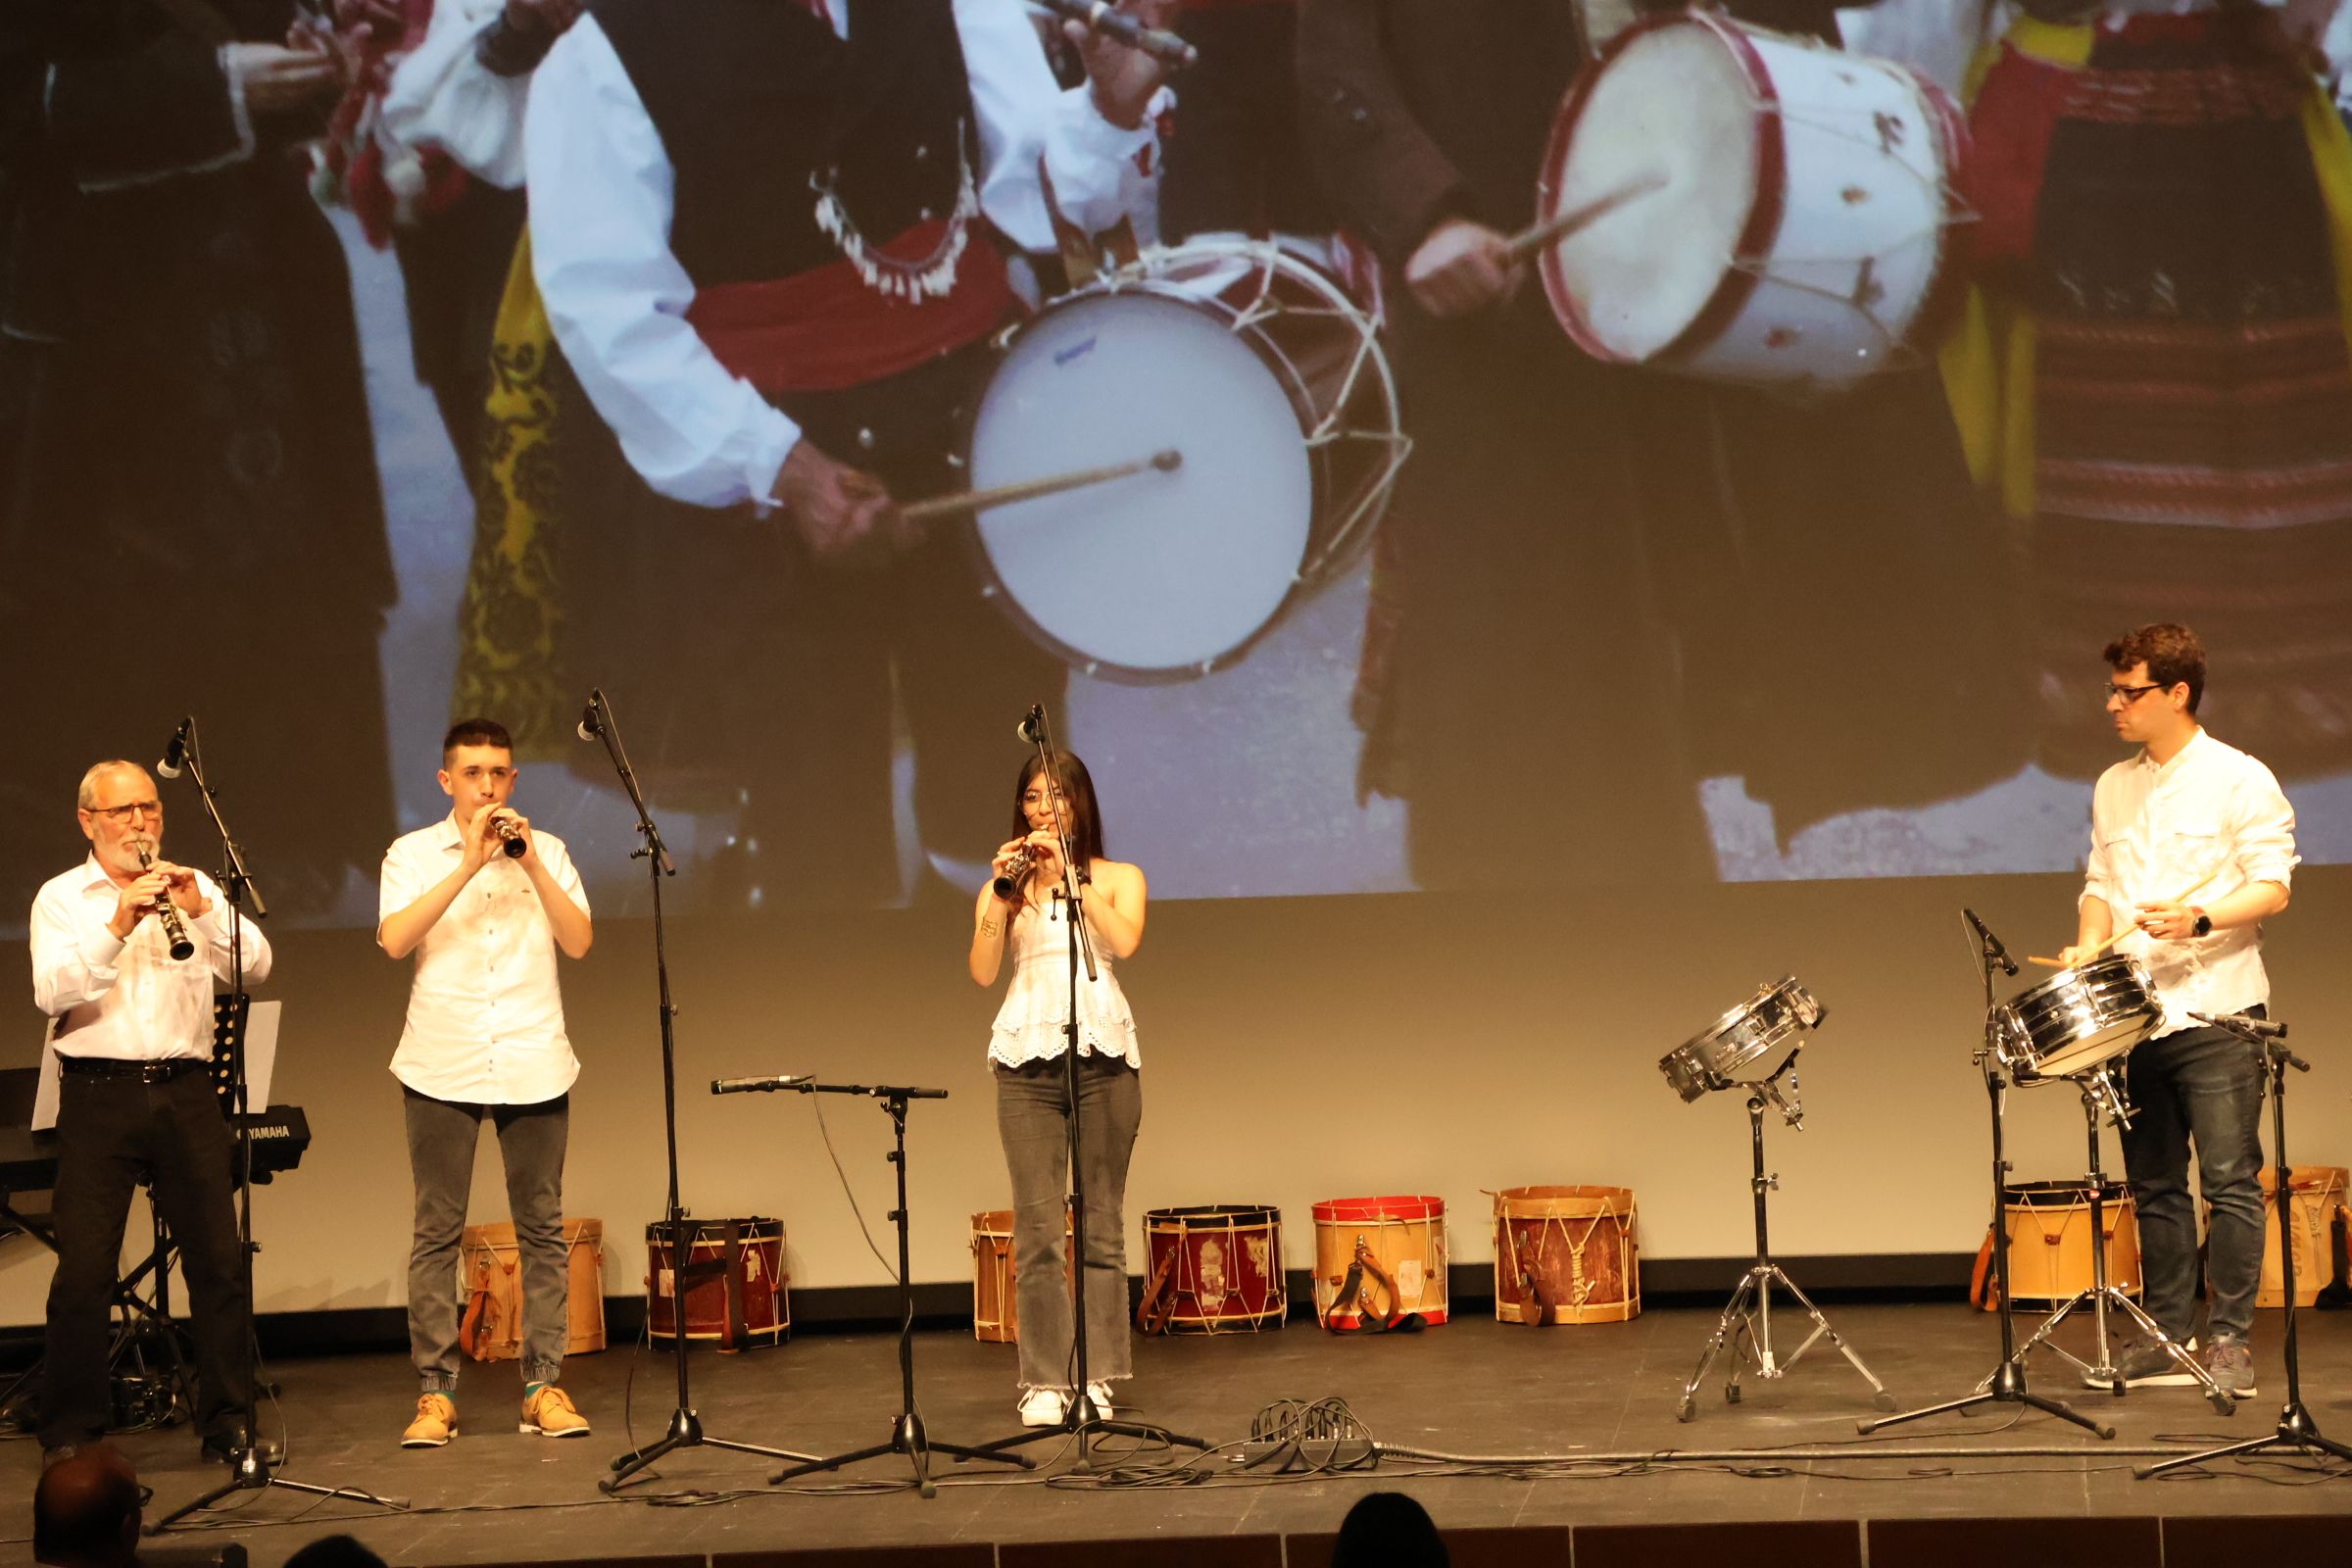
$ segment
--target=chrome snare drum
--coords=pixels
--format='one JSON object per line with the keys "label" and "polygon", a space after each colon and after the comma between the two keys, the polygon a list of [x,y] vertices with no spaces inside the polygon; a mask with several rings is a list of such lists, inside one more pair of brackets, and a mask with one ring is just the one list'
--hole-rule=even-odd
{"label": "chrome snare drum", "polygon": [[1988,1023],[1988,1042],[1997,1060],[2022,1084],[2081,1074],[2130,1051],[2156,1028],[2163,1016],[2146,969],[2137,958],[2117,956],[2062,972],[1994,1007]]}
{"label": "chrome snare drum", "polygon": [[1741,1083],[1766,1081],[1776,1074],[1799,1043],[1797,1035],[1820,1025],[1827,1012],[1793,976],[1788,976],[1759,990],[1748,1002],[1721,1016],[1714,1024],[1660,1058],[1659,1069],[1685,1102],[1694,1101],[1707,1092]]}

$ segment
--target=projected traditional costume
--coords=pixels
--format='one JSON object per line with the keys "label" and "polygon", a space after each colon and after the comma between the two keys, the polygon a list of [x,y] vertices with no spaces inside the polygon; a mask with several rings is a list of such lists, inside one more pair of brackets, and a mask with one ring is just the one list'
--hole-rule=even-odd
{"label": "projected traditional costume", "polygon": [[2317,76],[2287,49],[2266,12],[2237,5],[2183,14],[2105,15],[2066,25],[2026,18],[1980,63],[1973,100],[1981,286],[1945,368],[1975,466],[2029,545],[2044,696],[2044,758],[2070,774],[2096,771],[2095,738],[2081,724],[2075,656],[2124,625],[2157,618],[2190,621],[2217,646],[2215,718],[2289,777],[2352,765],[2352,143]]}
{"label": "projected traditional costume", "polygon": [[526,136],[535,269],[557,339],[644,483],[615,478],[562,544],[574,666],[596,669],[618,706],[646,715],[637,760],[658,800],[707,809],[749,803],[733,851],[764,900],[890,901],[901,889],[893,814],[894,704],[914,756],[913,812],[925,845],[968,856],[995,824],[969,787],[1003,759],[1006,716],[1061,693],[1065,672],[989,607],[958,539],[947,529],[901,554],[820,564],[768,501],[785,455],[804,434],[830,458],[878,473],[902,502],[961,486],[951,455],[983,368],[984,338],[1017,310],[988,225],[1051,248],[1037,168],[1043,156],[1063,210],[1099,228],[1115,214],[1120,165],[1152,140],[1102,122],[1085,89],[1060,93],[1021,8],[962,0],[784,4],[769,0],[614,0],[558,43],[535,78]]}
{"label": "projected traditional costume", "polygon": [[[287,0],[163,6],[136,0],[19,0],[0,9],[0,206],[7,243],[0,282],[0,727],[46,738],[49,759],[115,755],[196,707],[220,757],[276,757],[290,719],[333,715],[335,743],[308,750],[299,788],[307,807],[257,814],[244,846],[281,915],[328,906],[354,871],[371,867],[393,819],[376,637],[395,595],[346,270],[337,238],[310,196],[297,139],[318,129],[315,116],[254,117],[221,59],[225,42],[282,40],[296,8]],[[0,861],[24,897],[46,808],[74,780],[27,761],[0,789]],[[133,608],[102,637],[103,602]]]}

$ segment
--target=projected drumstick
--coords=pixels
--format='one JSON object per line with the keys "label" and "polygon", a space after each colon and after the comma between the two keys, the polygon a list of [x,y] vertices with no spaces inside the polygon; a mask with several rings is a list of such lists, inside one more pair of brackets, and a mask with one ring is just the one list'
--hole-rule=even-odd
{"label": "projected drumstick", "polygon": [[1077,470],[930,499],[901,508],[901,514],[907,522],[919,523],[1105,483],[1151,470],[1173,473],[1182,464],[1182,455],[1177,449],[1166,449],[1145,459],[1088,469]]}
{"label": "projected drumstick", "polygon": [[1509,240],[1506,247],[1506,260],[1517,262],[1591,225],[1628,203],[1665,188],[1667,181],[1661,174],[1622,186],[1581,207],[1542,221]]}
{"label": "projected drumstick", "polygon": [[[2116,945],[2138,929],[2136,923],[2128,925],[2088,951],[2081,961],[2087,962],[2104,955]],[[2061,959],[2040,956],[2029,956],[2028,961],[2038,965],[2063,969],[2071,966]],[[2212,879],[2210,874],[2192,885],[2169,903],[2181,904]]]}

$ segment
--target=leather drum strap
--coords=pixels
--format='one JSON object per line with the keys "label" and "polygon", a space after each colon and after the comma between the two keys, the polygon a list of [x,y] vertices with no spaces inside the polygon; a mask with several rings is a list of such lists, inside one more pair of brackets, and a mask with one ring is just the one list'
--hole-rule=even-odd
{"label": "leather drum strap", "polygon": [[1138,1332],[1147,1335],[1158,1334],[1165,1331],[1176,1303],[1173,1276],[1177,1262],[1183,1253],[1183,1239],[1180,1234],[1176,1245],[1162,1258],[1146,1288],[1137,1308],[1135,1320]]}
{"label": "leather drum strap", "polygon": [[725,1320],[721,1330],[720,1348],[727,1350],[739,1350],[748,1344],[743,1293],[744,1276],[741,1267],[742,1230],[739,1220],[729,1219],[723,1225],[722,1260],[725,1307]]}

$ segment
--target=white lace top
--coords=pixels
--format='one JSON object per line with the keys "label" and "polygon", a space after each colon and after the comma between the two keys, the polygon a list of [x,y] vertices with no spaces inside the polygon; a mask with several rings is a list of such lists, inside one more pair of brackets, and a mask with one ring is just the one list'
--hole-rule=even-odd
{"label": "white lace top", "polygon": [[[1069,1007],[1068,937],[1058,889],[1047,898],[1044,909],[1026,905],[1013,919],[1008,941],[1012,979],[996,1019],[989,1052],[990,1060],[1013,1067],[1061,1055]],[[1140,1069],[1133,1019],[1099,926],[1090,918],[1098,974],[1090,983],[1081,962],[1078,975],[1079,1046],[1081,1054],[1117,1057]]]}

